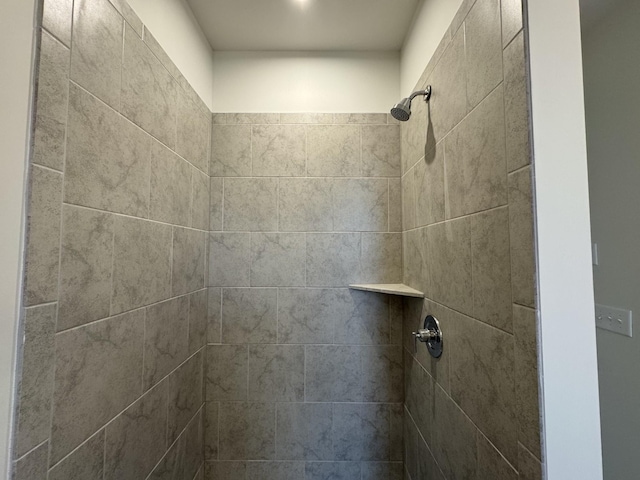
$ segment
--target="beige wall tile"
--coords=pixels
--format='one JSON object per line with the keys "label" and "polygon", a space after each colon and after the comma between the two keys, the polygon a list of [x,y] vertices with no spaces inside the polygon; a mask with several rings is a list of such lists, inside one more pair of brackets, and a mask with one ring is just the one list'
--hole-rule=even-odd
{"label": "beige wall tile", "polygon": [[509,172],[530,164],[531,154],[529,116],[528,83],[525,61],[524,33],[520,33],[504,51],[504,88],[507,164]]}
{"label": "beige wall tile", "polygon": [[43,30],[41,39],[37,89],[37,101],[35,115],[35,126],[33,134],[33,140],[32,163],[62,171],[64,163],[66,125],[67,119],[68,91],[68,85],[70,62],[70,51],[57,40]]}
{"label": "beige wall tile", "polygon": [[221,343],[221,326],[222,304],[222,288],[208,288],[208,311],[207,334],[207,343]]}
{"label": "beige wall tile", "polygon": [[511,279],[511,268],[509,250],[509,226],[508,207],[503,207],[478,214],[471,217],[471,233],[473,293],[473,314],[475,318],[508,332],[512,332]]}
{"label": "beige wall tile", "polygon": [[498,85],[503,80],[502,60],[501,11],[500,0],[477,0],[468,15],[465,22],[465,55],[467,66],[467,96],[468,110],[470,111]]}
{"label": "beige wall tile", "polygon": [[416,215],[416,226],[420,227],[445,220],[445,191],[444,166],[445,162],[444,153],[444,144],[442,141],[422,159],[417,163],[413,169],[415,185],[415,191],[416,205],[415,209]]}
{"label": "beige wall tile", "polygon": [[173,232],[172,265],[172,293],[174,296],[192,292],[204,288],[205,284],[204,274],[205,264],[206,233],[194,230],[174,227]]}
{"label": "beige wall tile", "polygon": [[502,37],[503,45],[507,45],[523,27],[523,7],[522,0],[501,0],[502,20]]}
{"label": "beige wall tile", "polygon": [[227,178],[224,182],[224,229],[234,231],[277,231],[277,201],[278,179],[272,178],[254,178],[244,179]]}
{"label": "beige wall tile", "polygon": [[231,124],[280,124],[280,113],[226,113],[226,123]]}
{"label": "beige wall tile", "polygon": [[148,216],[149,207],[150,159],[149,161],[150,137],[142,131],[95,98],[71,83],[70,92],[67,149],[65,171],[65,202],[114,212],[143,217]]}
{"label": "beige wall tile", "polygon": [[320,126],[313,125],[307,127],[307,147],[308,151],[307,166],[307,175],[312,176],[356,176],[361,174],[360,144],[361,140],[360,126],[344,126],[340,125]]}
{"label": "beige wall tile", "polygon": [[219,125],[214,123],[212,127],[212,143],[210,173],[213,176],[250,176],[252,171],[251,146],[251,126],[247,125]]}
{"label": "beige wall tile", "polygon": [[[209,230],[210,214],[209,210],[210,206],[210,179],[208,175],[196,168],[191,168],[192,177],[191,180],[191,227],[203,230]],[[212,212],[211,217],[215,216]]]}
{"label": "beige wall tile", "polygon": [[109,0],[119,13],[123,16],[125,20],[134,30],[139,36],[142,36],[143,25],[142,22],[135,12],[129,5],[128,0]]}
{"label": "beige wall tile", "polygon": [[[332,426],[332,405],[328,403],[279,403],[276,407],[276,458],[287,460],[333,460],[333,454],[331,434]],[[294,480],[301,478],[306,478],[303,470],[301,476],[290,477]],[[302,469],[304,469],[304,463],[299,463]],[[275,480],[284,477],[274,477]]]}
{"label": "beige wall tile", "polygon": [[306,245],[305,234],[299,233],[252,233],[251,238],[251,286],[304,286],[306,282],[305,268],[306,254]]}
{"label": "beige wall tile", "polygon": [[71,45],[71,30],[73,14],[73,0],[44,0],[42,8],[42,26],[46,29],[68,47]]}
{"label": "beige wall tile", "polygon": [[509,175],[509,206],[510,236],[512,293],[514,303],[531,307],[535,307],[536,297],[536,281],[533,221],[533,204],[531,171],[529,166]]}
{"label": "beige wall tile", "polygon": [[256,176],[304,176],[306,169],[306,144],[305,127],[296,125],[257,125],[252,127],[251,142],[252,164],[252,174]]}
{"label": "beige wall tile", "polygon": [[14,463],[13,468],[14,470],[12,480],[31,480],[35,479],[42,480],[47,480],[49,442],[46,442],[30,452],[25,456]]}
{"label": "beige wall tile", "polygon": [[367,279],[367,282],[374,283],[402,283],[402,235],[399,233],[362,233],[362,240],[361,262],[362,270],[362,277]]}
{"label": "beige wall tile", "polygon": [[206,348],[205,363],[207,367],[205,384],[206,398],[207,402],[228,401],[248,401],[248,364],[249,354],[248,345],[208,345]]}
{"label": "beige wall tile", "polygon": [[208,112],[204,112],[182,89],[177,89],[177,125],[176,152],[186,159],[203,172],[209,172],[209,160],[210,156],[209,149],[211,131],[211,116]]}
{"label": "beige wall tile", "polygon": [[362,278],[360,260],[361,242],[360,233],[323,234],[309,233],[307,237],[307,286],[328,286],[343,287],[356,282]]}
{"label": "beige wall tile", "polygon": [[108,0],[75,0],[74,7],[70,78],[116,110],[120,105],[123,32],[124,24],[122,17]]}
{"label": "beige wall tile", "polygon": [[251,259],[251,233],[236,233],[226,232],[224,233],[211,233],[209,237],[209,286],[236,287],[246,287],[250,286]]}
{"label": "beige wall tile", "polygon": [[445,145],[447,200],[447,218],[453,218],[506,204],[507,200],[505,140],[504,127],[504,111],[502,87],[499,87],[476,108],[446,139]]}
{"label": "beige wall tile", "polygon": [[334,180],[327,178],[282,178],[279,182],[279,199],[278,203],[279,219],[279,231],[286,231],[309,232],[316,231],[333,231],[332,200]]}
{"label": "beige wall tile", "polygon": [[120,217],[116,219],[115,228],[113,278],[113,285],[111,309],[113,313],[119,313],[130,309],[148,305],[169,298],[171,290],[171,226],[124,217]]}
{"label": "beige wall tile", "polygon": [[[198,352],[192,356],[169,376],[167,380],[168,388],[168,435],[167,440],[169,445],[182,434],[182,437],[189,436],[189,429],[182,433],[192,419],[202,407],[203,399],[203,352]],[[196,416],[195,420],[199,423],[200,419]],[[201,450],[202,445],[198,442]],[[186,457],[190,456],[187,451]]]}
{"label": "beige wall tile", "polygon": [[210,186],[209,193],[210,191],[209,214],[210,218],[209,223],[209,229],[212,231],[221,231],[223,227],[222,225],[223,217],[223,179],[221,178],[211,177],[210,182]]}
{"label": "beige wall tile", "polygon": [[477,440],[478,464],[478,472],[477,476],[478,480],[518,480],[518,472],[505,459],[487,439],[482,433],[478,432]]}
{"label": "beige wall tile", "polygon": [[362,150],[363,176],[397,177],[400,176],[400,162],[401,158],[400,151],[400,127],[397,125],[362,126]]}
{"label": "beige wall tile", "polygon": [[159,142],[152,140],[150,160],[151,168],[150,195],[150,205],[149,218],[163,222],[181,225],[189,225],[191,182],[191,165]]}
{"label": "beige wall tile", "polygon": [[222,315],[222,342],[231,344],[258,343],[274,343],[277,339],[277,289],[273,288],[225,288],[223,292]]}
{"label": "beige wall tile", "polygon": [[402,215],[403,231],[411,230],[416,227],[416,196],[415,185],[416,175],[414,169],[412,169],[407,171],[401,180],[402,194]]}
{"label": "beige wall tile", "polygon": [[100,322],[58,334],[56,338],[56,367],[51,439],[52,443],[50,461],[54,464],[79,445],[99,428],[134,401],[140,394],[142,386],[142,356],[144,311],[139,310]]}
{"label": "beige wall tile", "polygon": [[386,114],[378,113],[338,113],[334,114],[334,118],[333,123],[338,124],[387,124]]}
{"label": "beige wall tile", "polygon": [[25,302],[28,306],[57,300],[58,292],[59,259],[60,247],[60,225],[62,194],[62,175],[56,172],[36,166],[31,167],[30,188],[28,210],[27,241],[25,268]]}
{"label": "beige wall tile", "polygon": [[280,123],[285,124],[329,124],[333,123],[334,114],[328,113],[282,113],[280,116]]}
{"label": "beige wall tile", "polygon": [[176,142],[177,95],[179,87],[176,82],[135,32],[127,25],[125,29],[124,51],[122,69],[122,102],[121,111],[124,115],[170,148],[175,148]]}
{"label": "beige wall tile", "polygon": [[207,341],[208,307],[208,293],[206,288],[189,295],[189,353],[191,354],[199,350],[206,345]]}
{"label": "beige wall tile", "polygon": [[108,317],[110,312],[114,232],[114,216],[103,212],[70,206],[65,206],[63,210],[63,226],[58,318],[57,329],[59,331]]}
{"label": "beige wall tile", "polygon": [[76,450],[50,470],[48,478],[54,480],[64,480],[72,478],[101,479],[103,474],[104,468],[105,434],[104,428],[88,440]]}
{"label": "beige wall tile", "polygon": [[260,460],[269,460],[275,458],[275,403],[260,403],[234,402],[234,403],[220,403],[220,451],[219,456],[221,460],[247,459]]}
{"label": "beige wall tile", "polygon": [[373,231],[384,232],[388,231],[388,181],[384,179],[344,179],[340,178],[333,181],[333,226],[335,231]]}
{"label": "beige wall tile", "polygon": [[419,160],[425,155],[425,151],[429,148],[428,141],[429,132],[426,126],[431,125],[430,120],[430,107],[423,101],[423,97],[416,97],[412,103],[412,112],[410,120],[402,124],[401,129],[401,159],[402,173],[404,174]]}
{"label": "beige wall tile", "polygon": [[249,345],[249,368],[248,397],[250,401],[289,402],[300,402],[304,400],[305,386],[304,364],[305,360],[305,351],[304,346],[296,345]]}
{"label": "beige wall tile", "polygon": [[23,455],[48,439],[50,430],[51,396],[53,391],[56,313],[56,304],[50,304],[27,308],[25,312],[22,373],[22,378],[19,389],[19,408],[16,420],[16,433],[15,450],[16,458]]}
{"label": "beige wall tile", "polygon": [[402,222],[403,214],[401,180],[398,178],[391,178],[389,181],[389,232],[402,232]]}
{"label": "beige wall tile", "polygon": [[518,462],[519,478],[522,480],[539,480],[543,478],[543,469],[540,461],[520,444],[518,446]]}

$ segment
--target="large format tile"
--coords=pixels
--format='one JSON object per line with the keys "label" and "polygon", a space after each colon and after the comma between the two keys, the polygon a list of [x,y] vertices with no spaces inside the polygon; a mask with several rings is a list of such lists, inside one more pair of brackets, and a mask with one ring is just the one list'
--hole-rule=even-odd
{"label": "large format tile", "polygon": [[24,327],[24,342],[22,348],[22,376],[19,388],[19,404],[16,422],[16,433],[15,450],[16,456],[21,456],[45,441],[49,437],[51,404],[51,397],[53,389],[55,343],[54,339],[56,320],[56,304],[49,304],[42,306],[27,308],[25,312]]}
{"label": "large format tile", "polygon": [[251,155],[251,126],[245,125],[218,125],[214,124],[212,127],[212,145],[211,154],[210,175],[223,177],[234,176],[250,176],[252,172]]}
{"label": "large format tile", "polygon": [[58,282],[59,270],[61,209],[63,185],[61,174],[36,166],[32,166],[31,173],[28,212],[28,219],[25,270],[25,301],[27,306],[56,300],[58,295]]}
{"label": "large format tile", "polygon": [[[507,165],[509,172],[529,164],[531,157],[529,104],[528,87],[528,78],[526,69],[524,33],[522,31],[504,51],[504,91],[506,138]],[[520,4],[521,0],[516,0],[502,3],[516,3]]]}
{"label": "large format tile", "polygon": [[416,201],[416,179],[417,175],[414,169],[410,169],[401,179],[401,187],[402,193],[401,197],[402,217],[402,230],[405,231],[413,229],[416,227],[416,210],[417,206]]}
{"label": "large format tile", "polygon": [[361,259],[362,277],[369,283],[402,283],[402,233],[362,233],[361,244]]}
{"label": "large format tile", "polygon": [[173,232],[172,265],[172,293],[174,296],[192,292],[204,288],[205,284],[204,272],[205,268],[206,236],[205,232],[189,229],[174,227]]}
{"label": "large format tile", "polygon": [[[182,75],[179,70],[157,40],[152,34],[147,27],[144,27],[144,32],[139,34],[151,51],[168,71],[172,77],[180,82],[180,78]],[[126,0],[118,0],[123,3],[126,3]],[[137,29],[135,33],[138,33]]]}
{"label": "large format tile", "polygon": [[234,461],[216,461],[212,462],[207,462],[205,466],[205,480],[246,480],[246,462]]}
{"label": "large format tile", "polygon": [[[426,243],[427,233],[427,227],[411,230],[403,233],[403,283],[416,289],[423,292],[430,292],[429,278],[427,266],[427,257],[429,253],[427,250],[428,244]],[[429,295],[433,297],[434,293]]]}
{"label": "large format tile", "polygon": [[362,462],[362,480],[403,480],[403,462]]}
{"label": "large format tile", "polygon": [[536,268],[534,246],[533,201],[531,169],[527,167],[509,175],[509,215],[510,237],[512,293],[514,303],[531,307],[535,307],[536,299]]}
{"label": "large format tile", "polygon": [[389,232],[402,232],[403,212],[402,193],[401,178],[389,178]]}
{"label": "large format tile", "polygon": [[249,401],[285,401],[292,402],[304,400],[305,384],[305,350],[303,346],[295,345],[250,345],[249,350]]}
{"label": "large format tile", "polygon": [[134,125],[72,83],[70,87],[68,129],[65,171],[65,202],[135,216],[144,217],[148,216],[149,202],[150,164],[149,156],[150,137]]}
{"label": "large format tile", "polygon": [[519,306],[514,304],[515,365],[516,381],[517,415],[518,419],[518,441],[541,459],[541,443],[540,432],[541,426],[538,382],[537,327],[536,314],[535,310]]}
{"label": "large format tile", "polygon": [[224,180],[224,229],[242,231],[276,231],[278,226],[277,201],[278,180],[274,178],[261,178],[241,179],[229,178]]}
{"label": "large format tile", "polygon": [[473,314],[475,318],[508,332],[512,332],[511,279],[511,270],[509,250],[509,228],[508,207],[500,207],[471,217],[471,237],[473,292]]}
{"label": "large format tile", "polygon": [[306,263],[307,273],[307,286],[326,286],[343,287],[349,284],[358,282],[361,278],[360,252],[361,248],[361,237],[359,233],[314,234],[308,233],[306,237],[307,243],[307,259]]}
{"label": "large format tile", "polygon": [[280,116],[280,124],[332,124],[334,115],[330,113],[282,113]]}
{"label": "large format tile", "polygon": [[433,89],[432,97],[429,103],[429,126],[435,141],[440,141],[455,126],[460,122],[467,113],[466,86],[466,79],[467,75],[465,57],[464,31],[462,29],[457,32],[434,70],[431,82]]}
{"label": "large format tile", "polygon": [[[37,86],[37,91],[33,137],[32,163],[45,166],[59,171],[63,170],[67,113],[70,54],[69,50],[45,31],[43,29],[41,39]],[[52,3],[63,4],[67,2],[54,2],[46,1],[45,7],[45,13]]]}
{"label": "large format tile", "polygon": [[105,430],[101,430],[82,445],[50,470],[48,480],[66,480],[70,479],[103,480],[104,468],[105,436]]}
{"label": "large format tile", "polygon": [[168,396],[168,410],[167,419],[168,435],[167,439],[169,444],[175,441],[183,430],[200,409],[203,402],[203,355],[201,351],[192,356],[169,376],[167,380]]}
{"label": "large format tile", "polygon": [[195,352],[206,345],[207,341],[208,304],[208,293],[206,288],[189,295],[189,354],[195,353]]}
{"label": "large format tile", "polygon": [[502,60],[501,11],[500,0],[477,0],[468,15],[465,22],[465,53],[467,76],[467,94],[468,110],[472,109],[494,89],[503,80]]}
{"label": "large format tile", "polygon": [[114,216],[106,213],[66,205],[63,210],[63,224],[58,318],[57,327],[58,331],[94,321],[109,316],[110,310],[114,230]]}
{"label": "large format tile", "polygon": [[211,233],[209,236],[209,286],[237,287],[246,286],[250,286],[251,254],[251,233]]}
{"label": "large format tile", "polygon": [[[433,138],[433,128],[431,120],[431,107],[425,102],[423,96],[419,96],[414,99],[412,103],[412,111],[410,121],[404,122],[401,127],[401,165],[403,174],[409,171],[412,166],[425,155],[426,152],[432,148]],[[415,88],[421,90],[425,87],[421,83]]]}
{"label": "large format tile", "polygon": [[349,480],[361,478],[361,464],[358,462],[307,462],[305,466],[305,480]]}
{"label": "large format tile", "polygon": [[333,226],[335,231],[388,231],[388,181],[384,179],[335,179],[333,187]]}
{"label": "large format tile", "polygon": [[305,286],[305,261],[306,245],[305,234],[299,233],[252,233],[251,238],[251,286]]}
{"label": "large format tile", "polygon": [[325,289],[285,288],[278,291],[278,343],[309,344],[326,344],[333,343],[336,318],[343,318],[349,315],[351,302],[349,292],[345,289]]}
{"label": "large format tile", "polygon": [[328,126],[314,126],[307,126],[307,147],[308,151],[307,172],[308,176],[355,176],[360,175],[361,171],[360,151],[361,135],[359,126],[332,125]]}
{"label": "large format tile", "polygon": [[120,95],[123,42],[123,24],[122,17],[108,0],[76,0],[74,4],[73,27],[71,57],[70,78],[112,107],[118,109],[120,104]]}
{"label": "large format tile", "polygon": [[143,306],[169,298],[171,278],[170,274],[171,266],[170,258],[171,252],[171,227],[166,225],[147,221],[124,217],[117,217],[115,224],[114,257],[113,271],[112,314]]}
{"label": "large format tile", "polygon": [[219,440],[218,432],[219,402],[206,402],[204,409],[204,455],[205,461],[210,460],[214,460],[218,458]]}
{"label": "large format tile", "polygon": [[504,112],[502,87],[499,87],[488,97],[447,137],[445,144],[447,199],[447,217],[452,218],[507,204],[505,133]]}
{"label": "large format tile", "polygon": [[207,208],[209,211],[209,230],[214,231],[222,231],[223,213],[222,211],[223,207],[223,179],[221,178],[211,177],[209,191],[210,191],[209,204]]}
{"label": "large format tile", "polygon": [[306,139],[304,126],[286,125],[259,125],[252,128],[251,142],[252,162],[252,174],[256,176],[304,176],[306,165]]}
{"label": "large format tile", "polygon": [[426,255],[428,268],[430,295],[432,299],[449,307],[471,315],[473,307],[472,284],[472,265],[470,227],[470,222],[468,217],[427,227],[426,232],[427,251]]}
{"label": "large format tile", "polygon": [[393,324],[393,320],[399,321],[399,319],[391,319],[390,305],[392,300],[388,295],[348,289],[350,290],[337,290],[342,293],[337,299],[340,303],[334,304],[332,321],[335,325],[335,335],[333,343],[340,344],[379,345],[388,345],[393,343],[394,331],[397,327]]}
{"label": "large format tile", "polygon": [[446,480],[440,468],[436,462],[432,452],[424,441],[424,439],[419,439],[417,450],[417,477],[432,480]]}
{"label": "large format tile", "polygon": [[247,478],[254,480],[299,480],[304,478],[304,462],[262,461],[256,462],[247,462]]}
{"label": "large format tile", "polygon": [[359,374],[360,358],[360,348],[355,346],[311,345],[306,347],[305,370],[305,402],[350,402],[357,401],[362,398],[362,382]]}
{"label": "large format tile", "polygon": [[143,26],[142,22],[135,12],[130,6],[127,0],[109,0],[119,13],[123,16],[125,20],[134,30],[139,36],[142,36]]}
{"label": "large format tile", "polygon": [[146,309],[145,328],[144,367],[144,385],[146,390],[161,380],[187,358],[188,352],[188,297],[184,296],[150,306]]}
{"label": "large format tile", "polygon": [[234,403],[220,403],[220,423],[219,427],[220,437],[220,448],[219,459],[224,460],[236,460],[240,459],[257,460],[272,460],[275,456],[275,403],[258,403],[234,402]]}
{"label": "large format tile", "polygon": [[477,429],[464,413],[444,392],[441,388],[435,387],[435,394],[434,425],[433,438],[434,457],[447,478],[452,478],[458,480],[475,479],[477,458],[476,453],[476,441]]}
{"label": "large format tile", "polygon": [[334,124],[387,124],[386,114],[382,113],[335,113],[334,116]]}
{"label": "large format tile", "polygon": [[149,218],[163,222],[180,225],[189,225],[191,182],[191,168],[187,162],[160,143],[154,140],[151,145],[151,152],[150,161],[151,165],[150,198]]}
{"label": "large format tile", "polygon": [[222,294],[222,288],[208,288],[208,309],[207,332],[207,343],[219,343],[221,342]]}
{"label": "large format tile", "polygon": [[49,443],[45,442],[14,463],[12,480],[47,480],[48,466],[48,459]]}
{"label": "large format tile", "polygon": [[329,460],[333,459],[332,438],[332,403],[278,403],[276,414],[276,458],[282,460]]}
{"label": "large format tile", "polygon": [[279,185],[279,199],[278,203],[279,219],[279,231],[286,231],[311,232],[316,231],[333,231],[332,204],[332,191],[333,183],[331,179],[325,178],[281,178]]}
{"label": "large format tile", "polygon": [[501,0],[502,22],[502,37],[503,45],[506,46],[523,27],[523,5],[522,0]]}
{"label": "large format tile", "polygon": [[222,342],[227,343],[275,343],[277,336],[277,290],[273,288],[259,288],[246,289],[240,288],[236,289],[223,289],[222,319]]}
{"label": "large format tile", "polygon": [[402,416],[395,413],[395,406],[386,404],[341,403],[333,405],[333,438],[334,460],[379,461],[400,460],[392,443],[394,439],[394,430],[398,429],[402,430]]}
{"label": "large format tile", "polygon": [[127,24],[125,28],[124,53],[122,72],[122,102],[121,113],[169,147],[174,148],[176,144],[177,94],[179,88],[176,82],[149,49],[146,45]]}
{"label": "large format tile", "polygon": [[362,126],[362,155],[363,175],[374,177],[400,177],[400,171],[401,152],[400,141],[400,126],[396,125],[378,125],[374,126]]}
{"label": "large format tile", "polygon": [[208,345],[206,348],[205,365],[206,384],[205,382],[206,399],[208,402],[219,401],[246,401],[248,397],[248,345]]}
{"label": "large format tile", "polygon": [[148,392],[128,408],[106,427],[105,470],[105,480],[136,480],[147,476],[166,451],[167,395],[166,382],[164,382]]}
{"label": "large format tile", "polygon": [[445,219],[445,195],[444,166],[445,162],[444,153],[444,144],[442,141],[422,159],[416,164],[413,170],[414,175],[415,201],[415,220],[418,227],[442,221]]}
{"label": "large format tile", "polygon": [[520,444],[518,446],[518,464],[519,478],[522,480],[539,480],[543,479],[542,466],[539,460]]}
{"label": "large format tile", "polygon": [[513,336],[471,318],[460,316],[449,336],[452,353],[450,357],[451,383],[451,396],[477,426],[511,463],[515,463],[517,455],[517,434],[515,376],[514,341]]}
{"label": "large format tile", "polygon": [[209,112],[204,112],[182,89],[178,88],[177,103],[177,127],[176,152],[203,172],[209,173],[209,149],[211,130],[211,116]]}
{"label": "large format tile", "polygon": [[280,124],[280,113],[226,113],[226,119],[228,124]]}
{"label": "large format tile", "polygon": [[73,0],[44,0],[42,7],[42,26],[50,32],[63,43],[70,48],[71,42],[71,31],[73,12]]}
{"label": "large format tile", "polygon": [[478,459],[477,476],[477,480],[518,480],[518,473],[504,458],[486,438],[482,433],[478,432],[477,437],[477,461]]}
{"label": "large format tile", "polygon": [[404,390],[405,406],[412,418],[412,419],[421,435],[431,444],[431,439],[433,420],[433,409],[434,395],[433,391],[434,387],[431,377],[421,365],[406,351],[404,353]]}
{"label": "large format tile", "polygon": [[[215,213],[209,211],[210,207],[210,177],[205,173],[196,168],[191,168],[192,174],[191,184],[192,188],[191,197],[191,227],[202,230],[210,230],[210,216],[213,220]],[[212,223],[211,230],[220,228],[215,228],[215,223]]]}
{"label": "large format tile", "polygon": [[144,312],[140,310],[59,334],[56,338],[56,367],[51,439],[52,443],[50,460],[53,464],[62,458],[139,396],[141,392],[144,318]]}
{"label": "large format tile", "polygon": [[403,387],[403,361],[402,346],[362,346],[360,350],[360,380],[362,385],[361,396],[362,400],[368,402],[389,402],[398,403],[404,400]]}

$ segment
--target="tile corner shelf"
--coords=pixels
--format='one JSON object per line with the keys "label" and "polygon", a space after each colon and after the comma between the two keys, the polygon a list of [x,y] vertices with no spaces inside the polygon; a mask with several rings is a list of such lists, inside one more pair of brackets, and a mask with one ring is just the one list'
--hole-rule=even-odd
{"label": "tile corner shelf", "polygon": [[424,293],[403,284],[350,284],[349,288],[357,290],[368,291],[389,294],[409,297],[424,298]]}

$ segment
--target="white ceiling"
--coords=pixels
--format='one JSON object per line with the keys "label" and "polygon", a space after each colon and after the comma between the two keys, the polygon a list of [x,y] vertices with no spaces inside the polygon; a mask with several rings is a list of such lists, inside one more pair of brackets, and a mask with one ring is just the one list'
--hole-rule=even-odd
{"label": "white ceiling", "polygon": [[295,51],[299,50],[326,51],[395,51],[401,48],[420,0],[186,0],[195,16],[213,49],[217,51]]}

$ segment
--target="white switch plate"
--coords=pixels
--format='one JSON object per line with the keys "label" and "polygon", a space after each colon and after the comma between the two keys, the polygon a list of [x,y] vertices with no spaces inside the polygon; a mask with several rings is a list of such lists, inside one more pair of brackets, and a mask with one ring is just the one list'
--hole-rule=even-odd
{"label": "white switch plate", "polygon": [[632,311],[603,305],[596,304],[595,309],[596,326],[599,328],[630,337],[632,337]]}

